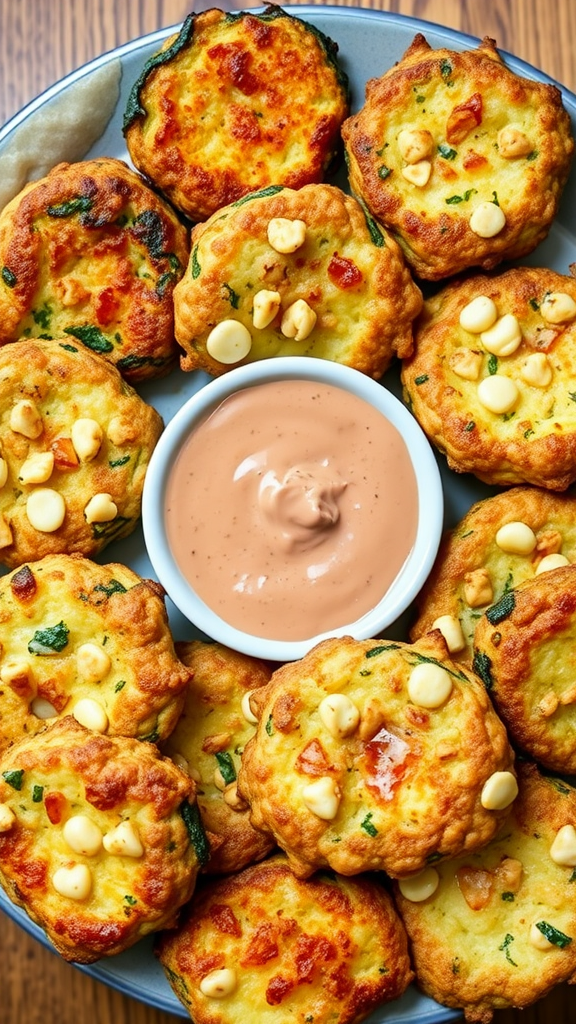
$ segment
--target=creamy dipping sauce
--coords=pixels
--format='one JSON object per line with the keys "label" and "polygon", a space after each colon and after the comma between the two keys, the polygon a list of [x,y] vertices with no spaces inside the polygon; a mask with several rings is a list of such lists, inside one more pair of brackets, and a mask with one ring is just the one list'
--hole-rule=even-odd
{"label": "creamy dipping sauce", "polygon": [[282,380],[249,387],[225,399],[185,441],[168,478],[165,508],[168,542],[181,571],[201,599],[227,623],[250,634],[268,639],[303,640],[353,622],[372,609],[383,597],[407,560],[416,539],[418,502],[416,478],[405,442],[396,428],[367,402],[343,389],[306,380]]}

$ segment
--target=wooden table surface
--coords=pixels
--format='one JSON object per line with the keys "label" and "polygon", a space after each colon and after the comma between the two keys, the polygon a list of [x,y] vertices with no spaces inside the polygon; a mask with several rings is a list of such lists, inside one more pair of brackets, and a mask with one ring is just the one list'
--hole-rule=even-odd
{"label": "wooden table surface", "polygon": [[[95,56],[150,31],[180,22],[193,6],[191,0],[0,0],[0,124],[45,88]],[[66,963],[27,936],[10,919],[0,915],[0,1024],[174,1024],[180,1018],[151,1008],[107,988]],[[500,46],[548,73],[576,93],[576,59],[572,45],[576,35],[576,2],[570,0],[375,0],[357,5],[418,17],[457,29],[478,37],[490,35]],[[563,984],[545,999],[523,1011],[497,1011],[494,1024],[572,1024],[576,1019],[576,994]],[[221,5],[236,9],[257,4],[230,2]],[[195,11],[218,4],[195,3]],[[258,1024],[255,1019],[237,1024]]]}

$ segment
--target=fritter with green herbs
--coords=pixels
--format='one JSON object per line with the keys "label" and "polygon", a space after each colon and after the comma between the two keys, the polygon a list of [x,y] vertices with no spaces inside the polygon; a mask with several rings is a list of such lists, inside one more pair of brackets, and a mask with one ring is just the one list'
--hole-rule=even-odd
{"label": "fritter with green herbs", "polygon": [[193,781],[148,743],[124,737],[103,736],[90,731],[68,716],[12,747],[0,759],[0,882],[11,900],[25,909],[31,919],[41,926],[59,953],[67,960],[85,964],[121,952],[151,932],[174,924],[179,907],[191,897],[201,861],[206,857],[206,839],[198,823]]}
{"label": "fritter with green herbs", "polygon": [[77,552],[93,558],[112,541],[130,535],[139,521],[144,480],[149,461],[162,429],[162,417],[123,380],[118,370],[101,356],[86,349],[79,341],[65,337],[62,341],[22,340],[0,348],[0,563],[12,568],[47,555]]}
{"label": "fritter with green herbs", "polygon": [[172,289],[182,274],[189,255],[187,231],[169,205],[152,191],[144,180],[122,161],[109,157],[55,166],[46,177],[28,184],[0,213],[0,345],[23,337],[64,339],[74,345],[83,345],[112,362],[127,380],[134,382],[165,375],[175,364],[177,357],[173,319]]}
{"label": "fritter with green herbs", "polygon": [[570,119],[558,87],[519,76],[505,65],[492,39],[484,38],[477,48],[458,52],[445,48],[433,49],[419,32],[402,58],[379,78],[368,81],[364,107],[344,123],[343,130],[352,190],[364,199],[372,213],[393,232],[416,276],[437,280],[476,266],[488,271],[502,261],[526,256],[547,235],[569,173],[574,149]]}
{"label": "fritter with green herbs", "polygon": [[125,141],[134,164],[193,222],[203,221],[217,210],[251,191],[274,183],[296,188],[322,180],[340,144],[340,127],[348,112],[348,81],[337,62],[337,45],[317,29],[272,4],[262,12],[225,13],[217,8],[188,16],[178,34],[167,39],[162,49],[149,59],[133,87],[124,117]]}
{"label": "fritter with green herbs", "polygon": [[71,714],[94,731],[156,741],[165,738],[175,725],[184,701],[184,692],[191,673],[176,656],[163,597],[158,585],[140,578],[132,569],[117,563],[100,565],[79,556],[59,555],[28,563],[0,579],[0,606],[2,610],[2,632],[0,654],[0,751],[26,735],[35,735],[43,729],[47,719]]}

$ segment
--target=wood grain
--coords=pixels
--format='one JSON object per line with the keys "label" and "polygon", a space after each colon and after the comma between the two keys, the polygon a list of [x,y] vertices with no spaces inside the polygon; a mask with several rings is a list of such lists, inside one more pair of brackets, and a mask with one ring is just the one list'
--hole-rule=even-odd
{"label": "wood grain", "polygon": [[[0,0],[0,123],[4,121],[51,84],[98,55],[143,34],[181,21],[193,5],[189,0]],[[37,943],[1,914],[0,949],[0,1024],[173,1024],[179,1019],[130,999],[98,983]],[[374,0],[357,5],[407,15],[452,27],[476,37],[491,36],[502,50],[511,52],[576,91],[576,64],[571,43],[576,37],[576,4],[571,0],[437,0]],[[539,1003],[523,1011],[497,1011],[493,1024],[572,1024],[576,1017],[576,996],[565,984]],[[233,10],[257,5],[230,1],[221,5]],[[193,6],[197,11],[215,4],[201,0]],[[337,7],[351,5],[334,0]],[[237,1024],[258,1024],[256,1020]]]}

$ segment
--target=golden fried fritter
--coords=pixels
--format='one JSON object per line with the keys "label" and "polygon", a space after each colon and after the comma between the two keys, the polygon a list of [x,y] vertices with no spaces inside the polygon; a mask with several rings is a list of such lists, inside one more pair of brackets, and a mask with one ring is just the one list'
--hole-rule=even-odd
{"label": "golden fried fritter", "polygon": [[340,127],[348,112],[348,82],[336,59],[337,45],[318,30],[272,4],[261,13],[243,12],[232,15],[217,9],[189,15],[178,34],[167,39],[162,50],[148,61],[132,89],[124,119],[124,133],[132,161],[191,221],[200,221],[247,193],[270,184],[283,184],[295,188],[321,180],[338,147]]}
{"label": "golden fried fritter", "polygon": [[550,770],[576,774],[576,672],[574,664],[574,648],[576,637],[576,565],[567,565],[542,574],[507,593],[479,619],[474,639],[474,667],[483,679],[513,742]]}
{"label": "golden fried fritter", "polygon": [[175,725],[182,707],[190,672],[176,657],[163,598],[157,585],[143,579],[121,564],[99,565],[79,556],[59,555],[28,563],[0,579],[0,605],[3,611],[0,659],[0,751],[25,735],[37,734],[45,725],[45,719],[72,714],[83,724],[102,733],[131,736],[155,741],[166,737]]}
{"label": "golden fried fritter", "polygon": [[416,275],[435,281],[474,266],[489,270],[503,260],[516,259],[532,251],[548,232],[570,169],[574,146],[569,118],[558,87],[520,77],[504,64],[492,39],[485,38],[477,48],[458,53],[445,48],[433,49],[419,33],[399,62],[378,79],[368,81],[364,106],[342,126],[352,190],[364,199],[373,214],[393,232]]}
{"label": "golden fried fritter", "polygon": [[137,395],[109,362],[68,339],[61,341],[23,340],[0,349],[0,563],[12,568],[49,554],[78,552],[92,557],[112,541],[131,533],[140,517],[142,492],[147,466],[163,426],[160,415]]}
{"label": "golden fried fritter", "polygon": [[547,994],[557,983],[576,980],[576,914],[573,892],[576,857],[576,790],[557,779],[541,776],[534,765],[518,763],[519,794],[504,833],[479,852],[442,863],[421,876],[396,886],[398,907],[408,932],[417,982],[425,993],[445,1005],[463,1010],[467,1021],[488,1024],[495,1010],[526,1007]]}
{"label": "golden fried fritter", "polygon": [[393,239],[366,215],[359,204],[336,187],[314,183],[297,191],[278,187],[265,189],[225,208],[194,229],[189,269],[175,290],[176,337],[187,354],[182,360],[184,370],[203,369],[216,376],[241,363],[277,356],[302,355],[326,358],[348,365],[379,379],[396,354],[404,357],[412,352],[412,322],[422,307],[422,298]]}
{"label": "golden fried fritter", "polygon": [[164,375],[174,366],[177,356],[173,318],[173,286],[182,274],[189,255],[187,231],[171,208],[125,162],[109,157],[55,166],[46,177],[29,184],[0,213],[0,345],[24,337],[57,338],[81,344],[107,358],[131,382]]}
{"label": "golden fried fritter", "polygon": [[416,323],[414,355],[403,364],[402,375],[405,398],[430,439],[446,455],[450,468],[459,472],[471,472],[487,483],[502,485],[528,483],[554,490],[564,490],[576,477],[576,403],[573,383],[576,370],[576,280],[546,268],[519,267],[494,276],[477,275],[447,284],[424,304],[423,312]]}
{"label": "golden fried fritter", "polygon": [[471,665],[475,628],[484,611],[520,583],[565,562],[576,562],[576,497],[571,494],[557,494],[534,487],[516,487],[475,503],[459,523],[444,538],[433,570],[416,601],[418,616],[410,631],[410,640],[415,641],[438,625],[446,639],[453,658]]}
{"label": "golden fried fritter", "polygon": [[271,670],[264,662],[231,650],[217,643],[198,641],[176,643],[177,655],[191,671],[184,708],[173,732],[163,746],[164,752],[189,773],[196,782],[198,807],[206,831],[221,838],[222,844],[213,848],[206,870],[210,874],[230,873],[264,857],[274,847],[270,837],[253,829],[249,821],[248,807],[237,792],[237,775],[243,748],[254,732],[254,718],[249,705],[250,692],[270,681]]}
{"label": "golden fried fritter", "polygon": [[[258,731],[245,747],[239,774],[239,791],[250,802],[254,826],[269,831],[287,854],[293,871],[304,878],[323,865],[350,876],[367,870],[382,870],[397,878],[420,869],[436,859],[475,849],[489,841],[502,823],[515,792],[512,754],[504,729],[478,679],[449,660],[441,633],[434,633],[412,646],[387,640],[357,641],[349,637],[321,642],[301,660],[277,669],[268,685],[253,694],[251,702],[259,717]],[[501,800],[485,797],[502,783]]]}
{"label": "golden fried fritter", "polygon": [[91,733],[68,716],[33,737],[12,746],[0,759],[0,882],[13,903],[23,906],[31,918],[43,928],[64,959],[85,963],[120,952],[151,931],[173,925],[179,907],[191,897],[206,841],[197,820],[193,782],[167,759],[161,758],[155,745],[124,737],[109,737]]}
{"label": "golden fried fritter", "polygon": [[412,978],[405,934],[387,892],[374,881],[321,874],[305,881],[295,878],[285,858],[279,854],[230,878],[199,885],[178,930],[157,936],[157,952],[175,993],[198,1024],[231,1024],[257,1020],[262,1024],[272,1024],[288,1018],[296,1024],[306,1024],[312,1014],[315,1024],[357,1024],[378,1005],[401,996]]}

